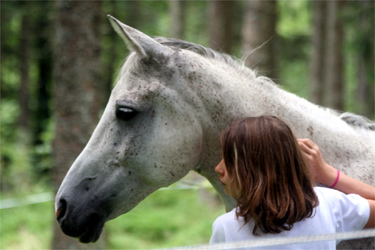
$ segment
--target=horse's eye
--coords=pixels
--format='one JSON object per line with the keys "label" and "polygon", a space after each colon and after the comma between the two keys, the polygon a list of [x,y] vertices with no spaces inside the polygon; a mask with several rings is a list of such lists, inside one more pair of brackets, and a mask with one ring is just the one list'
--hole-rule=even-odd
{"label": "horse's eye", "polygon": [[138,112],[130,108],[126,107],[117,107],[116,112],[116,117],[121,120],[124,121],[128,121],[134,118],[138,113]]}

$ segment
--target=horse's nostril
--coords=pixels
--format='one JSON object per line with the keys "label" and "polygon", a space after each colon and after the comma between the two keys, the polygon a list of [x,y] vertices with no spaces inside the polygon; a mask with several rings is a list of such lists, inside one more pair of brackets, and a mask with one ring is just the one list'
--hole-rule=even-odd
{"label": "horse's nostril", "polygon": [[56,218],[59,222],[61,218],[63,218],[66,212],[67,208],[67,203],[65,199],[60,199],[56,212]]}

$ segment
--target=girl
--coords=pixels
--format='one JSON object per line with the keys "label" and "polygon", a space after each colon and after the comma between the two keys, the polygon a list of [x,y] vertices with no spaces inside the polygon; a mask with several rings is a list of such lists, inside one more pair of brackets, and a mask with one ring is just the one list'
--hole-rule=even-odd
{"label": "girl", "polygon": [[[224,187],[225,192],[235,198],[237,202],[236,208],[216,219],[213,225],[213,233],[209,244],[215,243],[241,241],[255,239],[259,237],[289,237],[352,231],[374,226],[375,202],[375,188],[347,176],[325,163],[321,157],[318,147],[308,139],[297,141],[287,124],[275,117],[261,117],[240,119],[224,130],[222,136],[223,159],[215,169]],[[288,245],[277,246],[272,249],[336,249],[337,241],[324,241],[326,242],[303,243]],[[314,187],[314,173],[318,182],[333,187],[346,193],[357,193],[348,195],[333,189],[318,187]]]}

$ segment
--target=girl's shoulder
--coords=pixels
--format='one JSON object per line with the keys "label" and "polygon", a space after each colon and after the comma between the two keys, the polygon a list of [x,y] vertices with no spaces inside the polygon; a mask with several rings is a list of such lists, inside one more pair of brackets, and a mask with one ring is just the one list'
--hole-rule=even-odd
{"label": "girl's shoulder", "polygon": [[210,244],[216,243],[227,242],[231,242],[247,240],[254,238],[253,233],[252,235],[253,222],[250,220],[246,226],[243,217],[237,218],[236,213],[236,207],[233,210],[218,217],[213,224],[212,229],[212,235],[210,240]]}
{"label": "girl's shoulder", "polygon": [[336,190],[329,188],[319,187],[315,187],[314,190],[317,195],[319,200],[319,204],[317,208],[317,216],[325,216],[324,220],[331,220],[336,227],[336,232],[346,232],[354,230],[361,230],[367,222],[370,214],[370,209],[368,201],[362,197],[356,194],[346,194]]}
{"label": "girl's shoulder", "polygon": [[359,195],[355,194],[346,194],[340,191],[331,188],[323,187],[314,187],[314,190],[317,196],[318,196],[319,202],[324,201],[322,202],[326,201],[330,203],[337,204],[337,202],[346,203],[348,203],[349,206],[353,201],[355,204],[360,203],[368,203],[366,199],[365,199]]}
{"label": "girl's shoulder", "polygon": [[367,206],[369,208],[368,201],[362,197],[356,194],[346,194],[334,189],[322,187],[314,187],[314,190],[319,200],[319,207],[330,207],[332,211],[341,210],[346,210],[350,209],[355,210],[366,210]]}
{"label": "girl's shoulder", "polygon": [[236,211],[237,208],[235,208],[230,211],[220,216],[214,221],[213,225],[213,229],[223,230],[228,232],[229,231],[238,231],[242,228],[245,223],[244,218],[240,216],[240,217],[237,218]]}
{"label": "girl's shoulder", "polygon": [[214,223],[220,224],[229,223],[237,220],[236,211],[237,208],[235,208],[230,211],[226,213],[221,215],[216,219]]}

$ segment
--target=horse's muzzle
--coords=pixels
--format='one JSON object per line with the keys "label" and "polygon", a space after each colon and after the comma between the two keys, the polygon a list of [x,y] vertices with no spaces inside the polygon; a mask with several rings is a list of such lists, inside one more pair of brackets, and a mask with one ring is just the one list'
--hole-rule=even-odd
{"label": "horse's muzzle", "polygon": [[87,207],[85,203],[81,203],[82,206],[72,205],[74,204],[78,204],[73,202],[69,203],[66,199],[60,198],[56,206],[56,218],[59,224],[62,231],[67,235],[72,237],[79,238],[79,242],[86,243],[94,242],[98,240],[101,234],[104,224],[106,220],[106,216],[99,211],[92,208]]}

